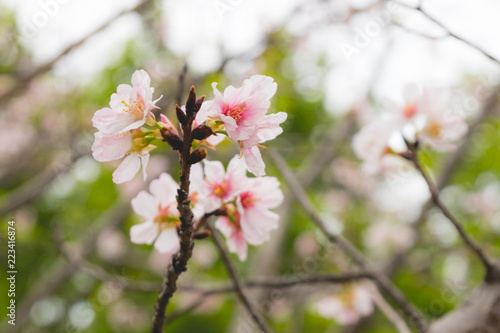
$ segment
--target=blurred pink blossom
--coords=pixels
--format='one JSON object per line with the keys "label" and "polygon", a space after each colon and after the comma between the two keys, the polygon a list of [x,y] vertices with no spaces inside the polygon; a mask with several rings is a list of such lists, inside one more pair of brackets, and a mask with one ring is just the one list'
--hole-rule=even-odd
{"label": "blurred pink blossom", "polygon": [[320,301],[316,304],[316,309],[321,316],[335,319],[340,325],[349,325],[358,322],[362,316],[363,317],[370,315],[374,309],[373,301],[369,289],[362,285],[355,285],[357,286],[348,287],[338,295],[325,298]]}

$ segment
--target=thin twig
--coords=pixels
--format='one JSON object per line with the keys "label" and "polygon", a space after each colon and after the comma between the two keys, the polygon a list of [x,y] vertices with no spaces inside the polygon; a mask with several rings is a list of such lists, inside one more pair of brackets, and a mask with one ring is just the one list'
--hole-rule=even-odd
{"label": "thin twig", "polygon": [[493,281],[500,278],[500,268],[496,265],[492,259],[488,257],[482,248],[467,232],[461,224],[456,218],[448,209],[441,200],[439,195],[439,191],[437,187],[423,168],[419,160],[416,145],[409,144],[409,153],[407,157],[419,172],[427,183],[431,196],[433,202],[450,221],[453,225],[466,245],[471,249],[482,262],[486,269],[486,281]]}
{"label": "thin twig", "polygon": [[249,314],[252,319],[262,332],[267,333],[273,332],[271,330],[263,320],[248,298],[244,289],[244,285],[237,273],[226,250],[220,237],[213,229],[209,222],[206,226],[212,233],[212,237],[215,244],[220,254],[223,263],[233,282],[235,291],[239,299],[243,304],[247,310]]}
{"label": "thin twig", "polygon": [[[452,177],[461,164],[464,156],[468,153],[474,138],[480,127],[488,117],[498,110],[498,95],[500,92],[500,88],[496,87],[484,103],[482,110],[469,126],[469,130],[455,151],[446,160],[440,170],[440,175],[435,183],[439,191],[448,185]],[[386,271],[390,277],[399,267],[404,261],[404,259],[412,249],[411,247],[407,247],[394,255],[389,261]],[[429,199],[423,206],[419,215],[410,224],[417,235],[420,228],[423,224],[429,211],[432,207],[432,199]]]}
{"label": "thin twig", "polygon": [[374,302],[377,306],[384,314],[391,323],[397,328],[400,333],[411,333],[410,329],[409,329],[404,320],[386,301],[373,283],[366,283],[367,287],[369,288]]}
{"label": "thin twig", "polygon": [[413,304],[409,302],[399,289],[393,285],[391,281],[384,275],[371,267],[368,261],[358,249],[351,243],[340,235],[336,235],[329,230],[326,224],[315,211],[307,195],[295,176],[279,153],[269,148],[268,151],[275,164],[280,170],[285,180],[293,194],[308,216],[320,229],[331,242],[336,244],[350,257],[360,266],[370,271],[374,276],[376,282],[381,289],[389,295],[401,308],[420,332],[425,332],[427,325],[427,321],[423,315]]}
{"label": "thin twig", "polygon": [[37,68],[25,77],[21,77],[12,87],[0,95],[0,103],[5,104],[12,98],[25,89],[31,81],[43,74],[51,70],[57,62],[69,53],[74,49],[80,46],[93,36],[104,30],[119,18],[131,12],[141,11],[145,6],[152,2],[152,0],[144,0],[133,8],[122,11],[88,34],[76,42],[68,46],[52,60]]}
{"label": "thin twig", "polygon": [[[419,12],[429,20],[444,30],[447,35],[452,37],[464,43],[480,52],[487,57],[495,62],[500,64],[500,60],[492,55],[492,54],[483,49],[483,48],[472,42],[467,40],[451,31],[448,27],[423,9],[422,5],[422,1],[418,4],[417,8],[404,3],[397,1],[398,4],[403,6],[407,8],[415,10]],[[395,0],[390,0],[393,1]]]}

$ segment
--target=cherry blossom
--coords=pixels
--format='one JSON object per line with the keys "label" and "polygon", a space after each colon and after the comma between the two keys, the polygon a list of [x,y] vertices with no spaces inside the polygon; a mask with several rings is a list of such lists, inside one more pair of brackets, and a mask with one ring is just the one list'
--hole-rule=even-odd
{"label": "cherry blossom", "polygon": [[360,285],[349,287],[347,287],[341,294],[325,298],[320,301],[316,304],[316,309],[321,316],[335,319],[340,325],[350,325],[359,321],[361,317],[364,317],[370,315],[374,309],[373,301],[370,292],[367,287]]}
{"label": "cherry blossom", "polygon": [[235,200],[236,196],[245,186],[248,181],[246,174],[246,169],[242,161],[236,157],[230,161],[226,172],[223,164],[219,161],[204,161],[204,180],[201,184],[202,189],[201,191],[204,195],[203,205],[205,211],[209,213],[222,207],[224,203],[230,202]]}
{"label": "cherry blossom", "polygon": [[[405,145],[401,135],[398,131],[398,122],[393,120],[379,119],[366,125],[353,137],[352,144],[354,151],[358,157],[364,161],[363,168],[367,173],[371,174],[388,172],[394,169],[399,163],[399,158],[396,154],[403,151],[401,144]],[[398,144],[390,144],[394,141]]]}
{"label": "cherry blossom", "polygon": [[401,129],[406,129],[409,134],[411,139],[417,138],[420,142],[429,146],[436,151],[443,152],[453,150],[455,147],[454,142],[458,141],[467,131],[467,125],[463,117],[451,109],[451,90],[442,88],[426,88],[420,93],[418,87],[414,85],[407,85],[404,92],[405,104],[402,106],[390,101],[385,101],[385,108],[395,120],[399,120]]}
{"label": "cherry blossom", "polygon": [[265,176],[265,166],[258,148],[262,143],[276,138],[283,131],[280,125],[287,119],[287,113],[279,112],[275,114],[266,115],[270,106],[270,100],[277,90],[277,85],[271,77],[260,75],[255,75],[245,81],[239,89],[229,85],[222,94],[216,87],[217,83],[212,84],[215,97],[214,101],[207,101],[207,108],[202,112],[199,121],[207,120],[213,122],[210,127],[219,132],[225,131],[229,137],[240,145],[241,155],[244,159],[250,172],[258,176]]}
{"label": "cherry blossom", "polygon": [[199,191],[199,203],[207,214],[221,208],[226,214],[217,219],[215,226],[226,238],[229,251],[237,254],[241,261],[247,260],[247,244],[259,245],[270,239],[270,232],[278,227],[279,215],[271,211],[283,202],[283,194],[279,187],[281,183],[274,177],[267,177],[247,178],[246,173],[246,167],[242,160],[235,156],[229,163],[226,171],[220,161],[204,161],[204,177],[200,186],[198,175],[192,183]]}
{"label": "cherry blossom", "polygon": [[[139,244],[152,244],[154,241],[154,247],[158,252],[173,254],[179,250],[179,238],[177,232],[177,227],[180,223],[176,200],[177,190],[179,187],[178,183],[174,181],[170,175],[166,173],[162,173],[158,179],[152,181],[149,188],[150,192],[142,191],[132,200],[132,207],[136,213],[147,220],[143,223],[132,226],[130,230],[131,242]],[[203,213],[197,206],[196,208],[198,194],[195,188],[189,191],[191,200],[194,206],[193,211],[195,218],[200,218]],[[196,178],[197,170],[195,169],[193,178]]]}
{"label": "cherry blossom", "polygon": [[117,87],[117,92],[112,95],[110,100],[109,107],[98,110],[95,114],[92,121],[95,128],[104,133],[111,134],[122,133],[131,130],[139,128],[147,122],[152,126],[156,123],[154,116],[150,111],[157,107],[155,104],[161,97],[153,101],[153,96],[154,88],[150,87],[150,78],[146,71],[142,70],[137,70],[132,76],[132,86],[126,84],[122,84]]}
{"label": "cherry blossom", "polygon": [[120,159],[125,157],[113,174],[113,182],[119,184],[131,180],[140,169],[142,164],[144,181],[147,177],[146,168],[149,161],[149,152],[157,147],[150,144],[152,138],[146,137],[144,132],[139,129],[135,129],[126,132],[115,134],[107,134],[100,132],[94,133],[95,141],[92,146],[93,157],[98,161],[105,162]]}

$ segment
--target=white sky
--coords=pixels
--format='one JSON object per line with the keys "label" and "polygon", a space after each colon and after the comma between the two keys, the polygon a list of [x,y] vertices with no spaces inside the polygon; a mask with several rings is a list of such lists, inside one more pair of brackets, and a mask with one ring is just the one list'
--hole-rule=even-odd
{"label": "white sky", "polygon": [[[450,37],[433,42],[395,27],[385,27],[372,35],[348,62],[340,47],[346,43],[356,47],[356,34],[373,27],[380,13],[372,12],[356,16],[349,26],[314,24],[328,18],[327,12],[340,13],[349,5],[361,7],[373,1],[361,0],[341,1],[335,0],[320,7],[312,5],[302,14],[289,21],[290,14],[297,4],[311,1],[287,0],[162,0],[162,9],[164,23],[163,38],[167,46],[176,54],[187,58],[193,71],[203,73],[217,68],[223,57],[237,55],[248,58],[256,57],[262,50],[259,44],[266,32],[275,30],[284,25],[297,42],[296,53],[290,55],[290,61],[298,74],[297,89],[305,92],[316,89],[324,90],[326,108],[335,113],[345,112],[360,98],[364,97],[376,68],[380,69],[375,88],[375,96],[400,99],[403,86],[408,83],[424,85],[450,85],[460,83],[466,75],[499,75],[499,66],[469,46]],[[40,64],[49,60],[71,43],[81,38],[121,10],[134,6],[138,0],[38,0],[0,0],[16,10],[24,43],[33,53],[34,61]],[[500,30],[500,2],[493,0],[425,0],[424,8],[455,32],[500,58],[500,46],[498,34]],[[125,41],[142,34],[142,23],[137,14],[129,14],[73,52],[56,66],[55,74],[73,82],[86,81],[122,53]],[[412,29],[438,36],[443,32],[417,12],[401,7],[389,17]],[[328,65],[327,72],[314,63],[323,58]]]}

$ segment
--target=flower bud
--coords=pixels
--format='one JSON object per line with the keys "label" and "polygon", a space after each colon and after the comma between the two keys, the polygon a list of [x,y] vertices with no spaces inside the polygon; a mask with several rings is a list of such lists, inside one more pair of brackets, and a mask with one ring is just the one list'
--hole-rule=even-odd
{"label": "flower bud", "polygon": [[187,99],[185,107],[186,107],[186,113],[187,117],[189,117],[194,116],[199,109],[197,111],[196,106],[196,94],[194,86],[191,86],[191,87],[188,98]]}
{"label": "flower bud", "polygon": [[210,237],[212,233],[211,232],[210,230],[201,230],[203,231],[199,231],[195,233],[194,232],[193,238],[199,240],[204,239]]}
{"label": "flower bud", "polygon": [[214,134],[214,133],[211,128],[205,125],[200,125],[194,129],[192,133],[194,139],[199,140],[203,140]]}
{"label": "flower bud", "polygon": [[192,165],[197,163],[203,160],[207,155],[207,150],[204,148],[200,148],[198,149],[197,149],[191,153],[188,159],[188,163]]}
{"label": "flower bud", "polygon": [[187,125],[187,117],[183,110],[177,105],[176,106],[176,114],[179,121],[183,126]]}
{"label": "flower bud", "polygon": [[181,150],[183,145],[183,141],[179,136],[179,135],[172,131],[164,130],[161,131],[161,132],[163,139],[163,141],[167,142],[174,150]]}

